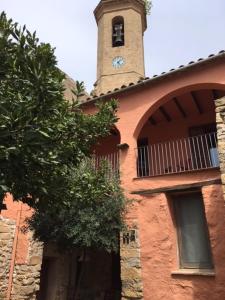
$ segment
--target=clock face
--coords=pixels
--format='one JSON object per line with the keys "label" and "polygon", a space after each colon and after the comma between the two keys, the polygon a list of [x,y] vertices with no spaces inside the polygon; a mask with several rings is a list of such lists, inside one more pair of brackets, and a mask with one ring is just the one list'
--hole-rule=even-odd
{"label": "clock face", "polygon": [[112,65],[114,68],[118,68],[117,69],[122,67],[125,63],[125,61],[123,57],[119,56],[117,57],[115,57],[112,61]]}

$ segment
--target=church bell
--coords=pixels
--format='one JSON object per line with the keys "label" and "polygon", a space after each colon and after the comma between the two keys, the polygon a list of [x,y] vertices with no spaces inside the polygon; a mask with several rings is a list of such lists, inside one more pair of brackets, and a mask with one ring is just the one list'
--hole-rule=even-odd
{"label": "church bell", "polygon": [[116,45],[120,45],[123,44],[123,35],[124,37],[123,29],[123,25],[121,24],[116,24],[114,27],[114,41]]}

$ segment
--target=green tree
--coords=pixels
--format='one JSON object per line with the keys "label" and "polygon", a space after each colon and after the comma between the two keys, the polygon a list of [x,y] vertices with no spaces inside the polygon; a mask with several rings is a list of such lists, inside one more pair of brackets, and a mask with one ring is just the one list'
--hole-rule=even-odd
{"label": "green tree", "polygon": [[94,115],[85,115],[79,107],[77,99],[83,91],[83,84],[78,84],[74,94],[74,100],[71,104],[65,101],[63,83],[65,75],[58,69],[54,51],[49,44],[40,43],[35,33],[30,33],[25,26],[21,28],[6,17],[5,12],[0,15],[0,170],[0,200],[4,197],[6,193],[11,193],[16,200],[21,200],[33,207],[35,212],[30,222],[30,227],[35,230],[36,236],[43,241],[51,241],[69,248],[74,246],[99,248],[109,250],[117,250],[117,235],[123,226],[123,214],[125,206],[125,201],[117,179],[107,180],[107,167],[103,166],[97,171],[87,162],[91,154],[91,149],[100,137],[107,136],[117,120],[116,114],[117,106],[115,100],[98,106],[98,112]]}
{"label": "green tree", "polygon": [[1,114],[0,125],[0,163],[1,167],[0,180],[0,194],[3,195],[7,192],[11,192],[16,199],[21,199],[28,202],[32,206],[36,205],[37,200],[42,201],[49,192],[51,177],[65,171],[61,166],[77,165],[83,157],[90,153],[90,148],[100,136],[107,135],[116,119],[115,115],[116,107],[115,101],[100,107],[99,112],[93,116],[86,116],[80,110],[75,100],[71,105],[64,100],[64,94],[63,81],[65,76],[57,67],[53,49],[47,44],[39,44],[35,34],[31,34],[25,27],[19,28],[17,24],[7,19],[3,12],[0,17],[0,27],[1,31],[0,44],[0,110]]}
{"label": "green tree", "polygon": [[[60,249],[65,249],[69,250],[78,247],[82,249],[91,248],[96,250],[101,249],[108,251],[118,251],[118,235],[124,225],[122,216],[125,209],[126,202],[123,194],[120,188],[118,176],[111,174],[107,162],[103,161],[96,172],[96,170],[91,159],[84,159],[78,168],[70,169],[63,182],[58,182],[62,189],[57,189],[56,194],[52,193],[52,198],[43,207],[39,206],[33,216],[29,221],[30,226],[35,232],[35,237],[45,242],[52,242],[58,245]],[[61,198],[59,202],[57,192]]]}
{"label": "green tree", "polygon": [[149,15],[150,15],[152,7],[152,1],[150,0],[143,0],[145,5],[146,14]]}

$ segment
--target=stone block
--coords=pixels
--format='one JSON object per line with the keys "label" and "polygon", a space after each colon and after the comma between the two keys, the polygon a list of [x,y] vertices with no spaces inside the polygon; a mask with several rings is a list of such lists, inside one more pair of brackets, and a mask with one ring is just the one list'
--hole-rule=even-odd
{"label": "stone block", "polygon": [[141,278],[141,274],[140,269],[136,268],[133,268],[129,266],[121,266],[121,273],[123,280],[127,279],[132,280],[137,280]]}
{"label": "stone block", "polygon": [[0,236],[1,238],[1,233],[10,233],[10,227],[7,226],[3,224],[0,224]]}
{"label": "stone block", "polygon": [[140,254],[139,256],[140,252],[139,248],[135,248],[137,249],[133,248],[129,249],[128,247],[128,249],[124,247],[125,248],[122,248],[120,252],[121,258],[121,260],[127,258],[135,258],[140,256]]}
{"label": "stone block", "polygon": [[215,105],[216,107],[225,106],[225,97],[222,97],[222,98],[215,100]]}
{"label": "stone block", "polygon": [[33,256],[30,258],[29,265],[33,266],[37,265],[41,265],[42,263],[42,256]]}
{"label": "stone block", "polygon": [[25,279],[22,281],[23,285],[30,285],[34,283],[34,278],[32,278],[32,276],[29,278]]}
{"label": "stone block", "polygon": [[2,241],[3,240],[8,240],[12,239],[12,237],[10,233],[1,233],[0,237]]}
{"label": "stone block", "polygon": [[27,296],[28,296],[34,292],[35,291],[35,287],[32,285],[28,286],[19,286],[19,288],[17,292],[22,296],[22,295]]}

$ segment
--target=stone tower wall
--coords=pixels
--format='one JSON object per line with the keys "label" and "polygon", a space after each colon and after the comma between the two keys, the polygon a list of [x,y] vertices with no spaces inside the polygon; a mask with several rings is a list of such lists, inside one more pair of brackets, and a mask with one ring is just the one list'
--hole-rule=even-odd
{"label": "stone tower wall", "polygon": [[[98,46],[97,69],[97,79],[95,93],[99,94],[114,90],[122,85],[127,85],[132,82],[136,82],[145,76],[144,58],[143,35],[145,29],[144,22],[145,15],[143,15],[143,7],[135,1],[121,1],[121,3],[110,1],[100,9],[101,13],[97,14],[98,32]],[[112,47],[112,20],[119,16],[124,18],[124,30],[125,42],[124,46],[116,47]],[[112,66],[113,57],[114,58],[119,56],[124,58],[125,64],[121,67],[117,69]]]}

